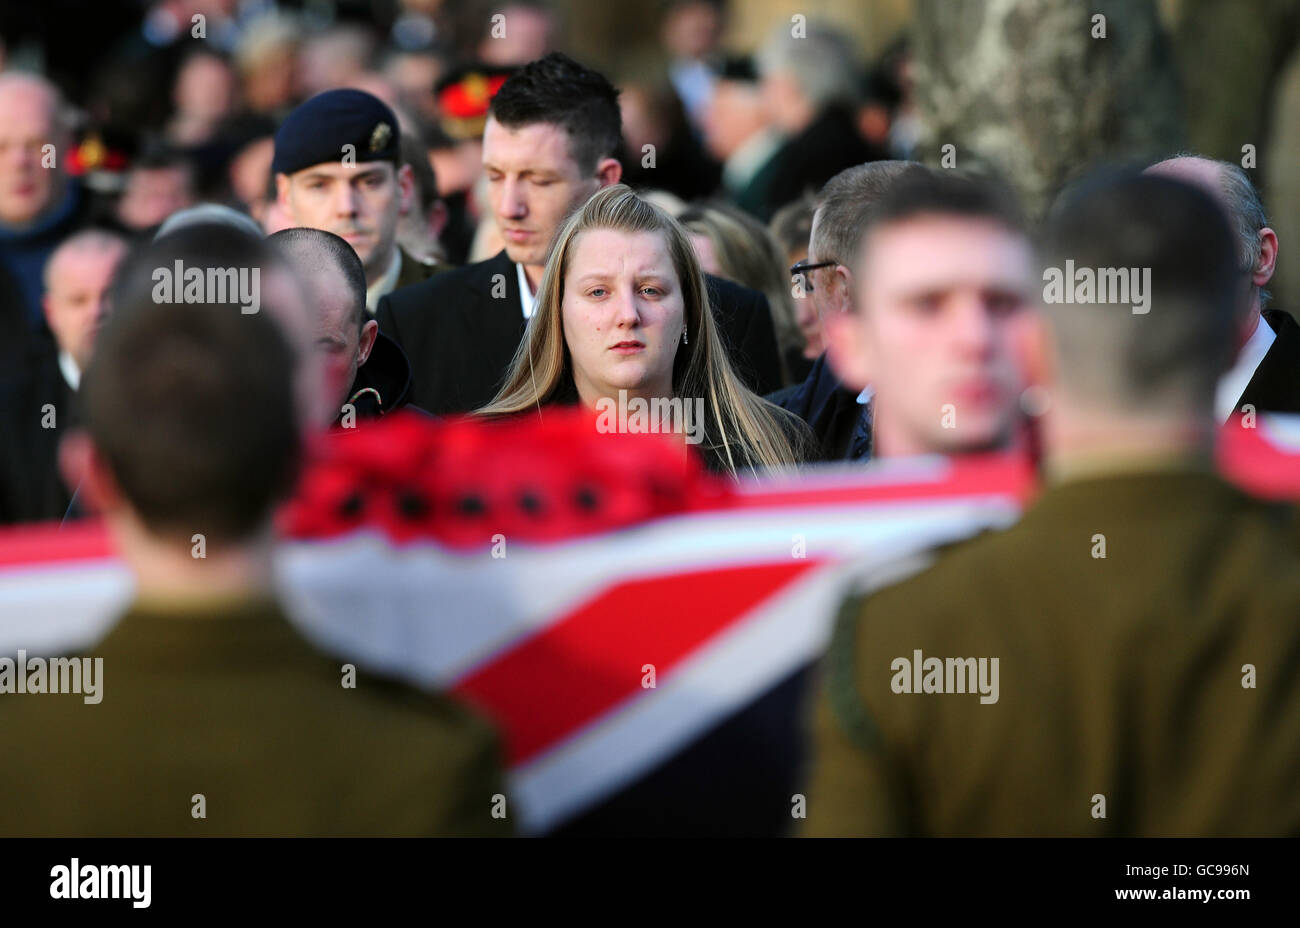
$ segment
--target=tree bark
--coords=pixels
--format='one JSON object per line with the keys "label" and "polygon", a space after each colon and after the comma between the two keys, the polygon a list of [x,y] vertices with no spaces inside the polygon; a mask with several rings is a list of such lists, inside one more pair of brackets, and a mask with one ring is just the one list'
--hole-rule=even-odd
{"label": "tree bark", "polygon": [[[919,157],[940,166],[943,145],[955,145],[956,168],[992,167],[1019,192],[1031,217],[1041,216],[1055,194],[1070,179],[1096,162],[1135,159],[1157,160],[1186,144],[1177,73],[1153,0],[1128,0],[1090,4],[1067,0],[917,0],[915,27],[917,104],[924,124]],[[1105,37],[1093,38],[1095,13],[1105,15]]]}

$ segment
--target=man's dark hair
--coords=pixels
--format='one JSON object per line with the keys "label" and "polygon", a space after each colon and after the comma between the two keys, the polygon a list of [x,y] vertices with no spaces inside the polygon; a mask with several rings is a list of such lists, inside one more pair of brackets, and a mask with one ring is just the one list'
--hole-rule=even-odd
{"label": "man's dark hair", "polygon": [[[1236,306],[1245,284],[1236,261],[1235,239],[1226,217],[1211,197],[1196,188],[1165,177],[1110,170],[1088,177],[1062,194],[1048,216],[1042,243],[1042,265],[1063,274],[1068,260],[1077,269],[1149,269],[1149,288],[1142,313],[1130,304],[1043,302],[1057,339],[1061,384],[1078,400],[1109,409],[1146,413],[1187,412],[1210,414],[1218,379],[1231,364],[1235,344]],[[1075,283],[1065,276],[1066,288]]]}
{"label": "man's dark hair", "polygon": [[304,280],[309,280],[322,269],[333,268],[343,275],[350,297],[357,329],[363,328],[369,317],[366,308],[367,287],[363,264],[352,247],[344,239],[330,232],[313,228],[297,227],[281,230],[267,239],[287,257]]}
{"label": "man's dark hair", "polygon": [[98,340],[81,389],[89,434],[130,506],[151,533],[179,544],[190,544],[193,534],[203,534],[210,544],[243,540],[265,524],[274,503],[291,490],[299,466],[301,434],[292,387],[297,361],[288,340],[263,303],[258,313],[244,314],[233,302],[156,302],[156,271],[172,272],[178,259],[185,268],[235,268],[288,270],[267,245],[227,226],[198,224],[141,247],[123,263],[111,291],[112,312]]}
{"label": "man's dark hair", "polygon": [[976,176],[948,169],[931,169],[918,167],[899,175],[885,190],[859,234],[859,248],[871,233],[884,226],[923,216],[944,216],[993,222],[1017,234],[1027,235],[1026,221],[1014,192],[996,179]]}
{"label": "man's dark hair", "polygon": [[553,52],[524,66],[505,81],[491,101],[489,113],[501,125],[513,129],[540,123],[552,124],[563,128],[569,136],[571,153],[583,174],[594,174],[598,163],[602,158],[614,157],[621,143],[622,127],[617,91],[603,75],[582,65],[562,54]]}

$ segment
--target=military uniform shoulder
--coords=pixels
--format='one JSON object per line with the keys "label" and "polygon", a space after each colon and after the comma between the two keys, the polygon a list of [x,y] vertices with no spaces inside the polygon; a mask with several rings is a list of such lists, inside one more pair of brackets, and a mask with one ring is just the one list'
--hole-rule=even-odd
{"label": "military uniform shoulder", "polygon": [[856,579],[846,609],[859,624],[871,626],[872,634],[899,639],[943,632],[957,626],[970,627],[981,623],[980,604],[988,600],[987,593],[1003,589],[1002,579],[1030,554],[1016,526],[1004,529],[985,529],[970,537],[950,542],[894,561]]}

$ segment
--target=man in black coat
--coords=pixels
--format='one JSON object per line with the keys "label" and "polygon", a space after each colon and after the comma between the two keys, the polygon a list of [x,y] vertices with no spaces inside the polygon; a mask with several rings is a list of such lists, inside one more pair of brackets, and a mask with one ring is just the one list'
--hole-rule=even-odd
{"label": "man in black coat", "polygon": [[68,505],[71,494],[62,481],[58,465],[59,438],[76,423],[78,412],[76,398],[81,375],[91,356],[95,334],[103,318],[107,288],[128,247],[118,235],[90,229],[73,235],[53,252],[45,268],[42,305],[55,345],[46,349],[33,349],[25,360],[5,373],[0,389],[0,524],[38,521],[62,517]]}
{"label": "man in black coat", "polygon": [[806,35],[793,37],[783,25],[763,47],[758,57],[762,96],[777,130],[785,136],[785,142],[776,152],[766,192],[766,209],[759,215],[765,219],[782,206],[811,191],[817,191],[837,173],[852,166],[887,157],[887,152],[872,149],[857,131],[852,109],[859,91],[859,75],[851,45],[842,33],[825,27],[809,25]]}
{"label": "man in black coat", "polygon": [[366,280],[362,261],[347,241],[332,233],[314,228],[291,228],[276,233],[269,238],[295,268],[308,289],[314,349],[323,368],[323,388],[330,393],[329,409],[333,411],[333,423],[350,428],[360,420],[378,418],[408,404],[411,383],[410,366],[402,350],[388,337],[378,332],[378,325],[366,312]]}
{"label": "man in black coat", "polygon": [[1275,272],[1278,255],[1278,239],[1268,222],[1261,199],[1245,171],[1235,163],[1195,156],[1176,156],[1149,167],[1145,173],[1167,176],[1200,187],[1220,204],[1236,234],[1239,266],[1249,281],[1240,312],[1238,355],[1235,365],[1220,381],[1216,398],[1216,417],[1223,422],[1238,413],[1300,413],[1300,325],[1285,311],[1264,308],[1269,296],[1264,289]]}
{"label": "man in black coat", "polygon": [[[381,300],[376,314],[381,330],[399,343],[414,368],[411,402],[435,414],[466,413],[487,404],[496,394],[531,316],[551,239],[566,215],[602,188],[619,182],[623,170],[615,156],[622,133],[616,91],[603,76],[555,53],[523,67],[503,84],[492,102],[483,140],[483,159],[491,206],[506,248],[495,257],[392,292]],[[719,329],[740,376],[756,393],[767,393],[782,386],[778,350],[769,307],[760,293],[709,277],[709,295]]]}

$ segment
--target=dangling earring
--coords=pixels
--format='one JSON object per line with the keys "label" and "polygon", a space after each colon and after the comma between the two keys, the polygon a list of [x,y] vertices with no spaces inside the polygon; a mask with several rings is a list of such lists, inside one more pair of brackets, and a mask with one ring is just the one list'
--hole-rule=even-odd
{"label": "dangling earring", "polygon": [[683,343],[684,345],[688,344],[687,328],[684,325],[682,336]]}

